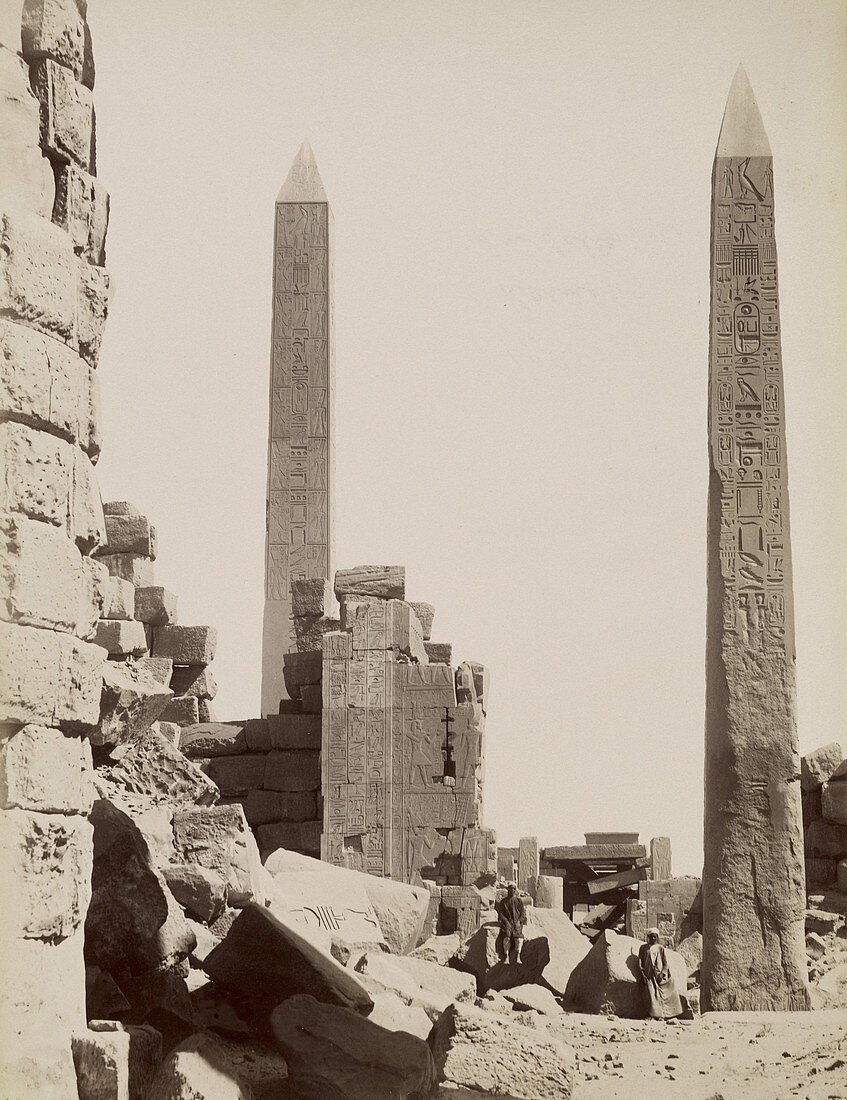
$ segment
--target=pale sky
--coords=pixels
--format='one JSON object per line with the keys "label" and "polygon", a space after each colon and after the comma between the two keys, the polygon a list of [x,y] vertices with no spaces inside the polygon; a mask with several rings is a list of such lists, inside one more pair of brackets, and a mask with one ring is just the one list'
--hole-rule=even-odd
{"label": "pale sky", "polygon": [[259,715],[273,210],[275,196],[304,137],[311,143],[336,220],[336,565],[405,564],[408,597],[436,604],[433,640],[454,643],[454,662],[475,658],[490,666],[485,819],[505,845],[535,834],[543,845],[579,843],[585,830],[630,830],[672,837],[676,873],[699,873],[701,864],[705,622],[706,428],[710,170],[726,96],[738,61],[744,61],[773,147],[796,606],[801,751],[847,735],[847,373],[846,12],[844,2],[681,2],[241,0],[90,0],[89,11],[97,69],[98,171],[113,200],[107,259],[116,290],[100,363],[106,438],[98,472],[104,498],[133,500],[160,529],[157,581],[179,594],[181,622],[217,626],[220,719]]}

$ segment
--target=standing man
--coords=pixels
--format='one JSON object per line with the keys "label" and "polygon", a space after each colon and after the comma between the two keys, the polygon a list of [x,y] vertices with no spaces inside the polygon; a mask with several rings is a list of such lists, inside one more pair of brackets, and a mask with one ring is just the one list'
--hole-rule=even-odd
{"label": "standing man", "polygon": [[500,929],[497,939],[497,951],[502,963],[507,961],[517,965],[523,940],[523,928],[526,922],[526,913],[524,904],[516,891],[515,882],[510,882],[507,887],[507,895],[495,905]]}
{"label": "standing man", "polygon": [[657,928],[649,928],[647,932],[647,942],[641,946],[639,953],[639,968],[646,988],[647,1000],[647,1016],[656,1019],[669,1019],[681,1015],[682,1009],[680,997],[671,974],[664,947],[659,942],[660,936]]}

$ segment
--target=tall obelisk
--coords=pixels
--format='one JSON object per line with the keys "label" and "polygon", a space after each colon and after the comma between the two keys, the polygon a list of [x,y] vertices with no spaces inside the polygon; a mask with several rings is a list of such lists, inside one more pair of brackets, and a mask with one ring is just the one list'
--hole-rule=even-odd
{"label": "tall obelisk", "polygon": [[333,549],[333,490],[334,472],[333,429],[334,351],[332,305],[333,217],[309,143],[303,143],[275,203],[272,346],[270,370],[270,391],[261,711],[265,715],[278,712],[280,700],[287,697],[283,679],[283,654],[295,648],[291,613],[290,580],[331,576]]}
{"label": "tall obelisk", "polygon": [[805,903],[803,841],[795,703],[795,654],[784,409],[779,320],[771,149],[744,68],[738,68],[729,93],[713,167],[712,194],[709,422],[708,586],[706,662],[704,932],[702,975],[703,1010],[794,1010],[809,1008],[804,932]]}

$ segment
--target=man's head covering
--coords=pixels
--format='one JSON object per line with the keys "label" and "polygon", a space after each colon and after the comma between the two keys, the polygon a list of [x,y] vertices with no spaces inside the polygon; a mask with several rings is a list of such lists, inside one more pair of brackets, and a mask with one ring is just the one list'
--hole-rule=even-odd
{"label": "man's head covering", "polygon": [[660,935],[659,929],[655,927],[651,927],[646,930],[646,934],[649,938],[650,935],[656,935],[658,938]]}
{"label": "man's head covering", "polygon": [[516,889],[516,883],[513,881],[511,881],[507,883],[507,889]]}

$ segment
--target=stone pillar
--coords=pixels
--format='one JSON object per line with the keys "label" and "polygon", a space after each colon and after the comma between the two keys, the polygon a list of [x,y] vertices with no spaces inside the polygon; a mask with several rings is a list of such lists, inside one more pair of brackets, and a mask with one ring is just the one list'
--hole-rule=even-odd
{"label": "stone pillar", "polygon": [[70,1036],[86,1027],[83,925],[90,897],[93,847],[89,814],[93,797],[90,745],[77,731],[99,721],[104,649],[91,643],[104,608],[107,567],[89,556],[105,539],[104,517],[93,466],[101,448],[96,367],[109,298],[109,277],[103,266],[109,198],[94,175],[93,70],[83,4],[67,0],[26,0],[16,34],[5,16],[0,51],[0,238],[0,465],[4,472],[0,503],[0,876],[5,887],[0,926],[0,953],[5,969],[0,1001],[0,1074],[4,1095],[63,1100],[78,1094]]}
{"label": "stone pillar", "polygon": [[671,848],[670,837],[655,837],[650,840],[651,866],[650,878],[655,881],[666,881],[672,877]]}
{"label": "stone pillar", "polygon": [[564,881],[561,877],[540,875],[535,879],[534,902],[536,908],[554,909],[564,911]]}
{"label": "stone pillar", "polygon": [[708,529],[704,864],[704,936],[701,1001],[704,1010],[792,1010],[809,1008],[804,933],[804,866],[795,699],[795,653],[784,408],[780,343],[771,151],[747,76],[739,67],[728,98],[713,168],[712,191]]}
{"label": "stone pillar", "polygon": [[517,884],[520,891],[531,892],[531,884],[539,876],[539,854],[538,841],[536,837],[524,837],[519,839],[518,862],[518,879]]}
{"label": "stone pillar", "polygon": [[283,677],[283,655],[296,648],[290,590],[291,580],[331,577],[333,546],[334,433],[333,426],[334,358],[332,284],[333,218],[310,147],[304,142],[277,199],[275,213],[272,350],[271,354],[265,572],[261,706],[262,716],[278,713],[280,700],[288,698]]}

